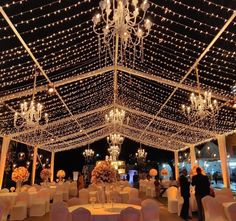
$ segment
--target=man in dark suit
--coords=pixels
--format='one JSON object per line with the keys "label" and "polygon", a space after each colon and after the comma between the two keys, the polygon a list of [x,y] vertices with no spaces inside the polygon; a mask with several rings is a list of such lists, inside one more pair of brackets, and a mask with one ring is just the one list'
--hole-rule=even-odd
{"label": "man in dark suit", "polygon": [[201,199],[206,196],[209,195],[210,195],[210,183],[208,177],[202,174],[201,168],[197,167],[199,168],[196,169],[197,175],[193,176],[192,181],[192,186],[195,186],[195,197],[197,202],[198,210],[198,217],[199,221],[204,221],[204,213],[202,204]]}
{"label": "man in dark suit", "polygon": [[187,171],[188,170],[184,169],[182,170],[182,174],[179,179],[179,183],[180,187],[181,195],[183,197],[184,201],[180,215],[183,219],[187,221],[189,217],[189,205],[190,189],[190,182],[188,180],[187,175]]}

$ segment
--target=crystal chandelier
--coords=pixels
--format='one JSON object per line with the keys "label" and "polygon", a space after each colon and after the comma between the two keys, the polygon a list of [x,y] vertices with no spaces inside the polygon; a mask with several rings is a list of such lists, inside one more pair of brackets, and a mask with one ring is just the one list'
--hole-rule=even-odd
{"label": "crystal chandelier", "polygon": [[120,135],[121,134],[113,133],[115,134],[111,134],[107,137],[107,141],[109,145],[121,145],[123,143],[124,139],[125,138]]}
{"label": "crystal chandelier", "polygon": [[109,113],[110,114],[106,114],[105,117],[106,122],[109,123],[115,124],[122,125],[125,117],[125,111],[121,109],[120,111],[118,108],[114,108],[116,109],[112,109]]}
{"label": "crystal chandelier", "polygon": [[48,121],[48,115],[49,114],[45,113],[43,118],[42,114],[43,106],[39,103],[35,104],[36,84],[37,75],[37,71],[35,69],[34,78],[33,93],[31,102],[28,104],[25,100],[24,102],[20,104],[20,112],[15,112],[14,117],[14,127],[19,128],[25,127],[27,128],[31,128],[36,127],[40,125],[40,121],[44,119],[44,120],[47,125]]}
{"label": "crystal chandelier", "polygon": [[125,60],[126,49],[129,49],[130,54],[133,54],[134,58],[135,58],[138,46],[140,48],[140,52],[139,57],[143,57],[143,39],[148,36],[152,25],[152,23],[149,19],[145,19],[146,12],[149,7],[147,0],[143,0],[140,5],[139,0],[102,0],[99,5],[101,10],[101,14],[95,15],[92,20],[94,32],[98,35],[99,41],[99,55],[104,51],[109,54],[113,60],[114,54],[114,48],[119,46],[118,53],[122,61]]}
{"label": "crystal chandelier", "polygon": [[91,149],[90,149],[89,145],[88,148],[84,150],[83,155],[84,156],[86,161],[90,161],[93,157],[94,155],[94,151]]}
{"label": "crystal chandelier", "polygon": [[145,150],[141,148],[141,143],[140,146],[136,153],[135,152],[135,157],[136,157],[138,162],[145,162],[147,156],[147,152],[145,152]]}
{"label": "crystal chandelier", "polygon": [[200,86],[199,79],[198,70],[196,67],[196,72],[198,88],[198,95],[196,95],[193,93],[191,93],[190,98],[190,102],[191,102],[190,106],[188,106],[182,105],[182,111],[183,113],[188,119],[195,120],[199,118],[207,117],[208,116],[212,118],[214,118],[218,113],[219,109],[217,100],[212,100],[212,97],[211,92],[208,92],[206,91],[203,96],[200,92]]}
{"label": "crystal chandelier", "polygon": [[109,160],[113,161],[117,161],[118,159],[118,157],[120,153],[120,149],[118,145],[111,145],[108,149],[108,151],[110,155],[110,159]]}

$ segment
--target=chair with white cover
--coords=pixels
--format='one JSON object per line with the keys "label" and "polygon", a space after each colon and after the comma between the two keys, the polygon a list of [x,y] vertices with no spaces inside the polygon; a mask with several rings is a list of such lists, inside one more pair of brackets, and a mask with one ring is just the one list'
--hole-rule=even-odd
{"label": "chair with white cover", "polygon": [[84,204],[88,204],[89,202],[89,194],[88,190],[83,188],[84,189],[79,190],[79,197],[80,201]]}
{"label": "chair with white cover", "polygon": [[31,186],[33,187],[28,188],[28,192],[37,192],[37,188],[35,186]]}
{"label": "chair with white cover", "polygon": [[53,194],[53,203],[62,202],[63,200],[63,192],[59,191],[55,190],[57,191]]}
{"label": "chair with white cover", "polygon": [[129,195],[129,199],[135,198],[139,198],[139,193],[138,189],[134,188],[130,188]]}
{"label": "chair with white cover", "polygon": [[143,220],[148,221],[159,221],[160,219],[160,210],[158,205],[155,201],[154,203],[152,202],[153,203],[148,203],[143,205],[141,209],[142,215]]}
{"label": "chair with white cover", "polygon": [[155,205],[156,206],[157,205],[158,206],[157,202],[155,200],[151,199],[146,199],[142,201],[141,204],[142,207],[148,205]]}
{"label": "chair with white cover", "polygon": [[178,197],[177,199],[178,189],[175,187],[169,187],[166,192],[167,192],[168,204],[168,211],[171,213],[178,213]]}
{"label": "chair with white cover", "polygon": [[126,192],[130,192],[131,189],[132,188],[127,186],[123,188],[123,191]]}
{"label": "chair with white cover", "polygon": [[143,193],[144,192],[146,191],[145,181],[142,179],[140,179],[139,182],[139,191]]}
{"label": "chair with white cover", "polygon": [[140,219],[140,211],[132,207],[128,207],[124,209],[123,209],[120,214],[120,221],[139,221]]}
{"label": "chair with white cover", "polygon": [[205,196],[207,197],[202,198],[202,203],[204,211],[205,221],[227,221],[227,220],[224,213],[223,206],[214,198],[210,196]]}
{"label": "chair with white cover", "polygon": [[156,195],[156,191],[155,187],[154,182],[155,181],[151,180],[147,182],[146,183],[146,196],[155,197]]}
{"label": "chair with white cover", "polygon": [[84,208],[81,207],[77,209],[72,211],[71,214],[71,221],[76,221],[80,220],[85,221],[91,221],[91,215],[90,211]]}
{"label": "chair with white cover", "polygon": [[231,204],[225,209],[226,216],[228,220],[229,221],[235,221],[236,219],[236,202]]}
{"label": "chair with white cover", "polygon": [[30,217],[35,216],[44,216],[46,212],[46,208],[47,196],[44,195],[42,191],[41,193],[40,191],[35,195],[33,196],[31,204],[29,210],[29,215]]}
{"label": "chair with white cover", "polygon": [[141,206],[141,202],[143,201],[139,198],[132,198],[128,200],[128,204],[138,205]]}
{"label": "chair with white cover", "polygon": [[67,206],[66,208],[66,204],[63,202],[58,202],[53,204],[51,209],[50,212],[50,221],[66,221],[70,220],[70,216]]}
{"label": "chair with white cover", "polygon": [[27,209],[28,207],[29,197],[27,192],[20,192],[16,198],[16,201],[14,207],[13,205],[10,211],[10,220],[24,220],[27,216]]}
{"label": "chair with white cover", "polygon": [[77,185],[74,185],[74,183],[71,183],[69,186],[69,196],[72,197],[76,197],[78,194]]}
{"label": "chair with white cover", "polygon": [[233,198],[233,192],[228,188],[224,188],[218,191],[215,191],[215,196],[222,195],[226,196],[231,197],[232,200]]}
{"label": "chair with white cover", "polygon": [[80,199],[76,197],[69,199],[67,202],[68,207],[78,205],[82,205],[82,203]]}
{"label": "chair with white cover", "polygon": [[3,221],[7,221],[7,218],[10,212],[11,207],[12,203],[11,204],[10,200],[6,199],[1,199],[0,202],[0,220]]}
{"label": "chair with white cover", "polygon": [[50,208],[50,190],[47,188],[43,188],[39,191],[39,195],[43,198],[45,199],[46,205],[46,213],[49,212]]}
{"label": "chair with white cover", "polygon": [[233,200],[230,196],[221,194],[216,196],[215,195],[215,199],[221,204],[228,202],[234,201]]}

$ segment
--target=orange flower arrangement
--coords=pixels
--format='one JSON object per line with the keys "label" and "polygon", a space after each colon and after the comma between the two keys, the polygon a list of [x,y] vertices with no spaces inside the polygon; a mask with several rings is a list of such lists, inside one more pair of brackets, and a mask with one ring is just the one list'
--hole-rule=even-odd
{"label": "orange flower arrangement", "polygon": [[26,182],[28,179],[30,174],[26,168],[24,167],[17,167],[19,168],[15,168],[12,174],[12,180],[15,182]]}
{"label": "orange flower arrangement", "polygon": [[161,175],[163,176],[167,176],[168,174],[168,170],[165,168],[164,167],[161,171]]}
{"label": "orange flower arrangement", "polygon": [[149,175],[153,177],[157,176],[158,173],[156,169],[152,168],[151,170],[150,168]]}

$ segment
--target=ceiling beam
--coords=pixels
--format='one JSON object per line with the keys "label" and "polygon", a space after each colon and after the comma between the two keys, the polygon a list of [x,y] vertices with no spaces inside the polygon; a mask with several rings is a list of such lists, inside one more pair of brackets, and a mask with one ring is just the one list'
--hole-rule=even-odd
{"label": "ceiling beam", "polygon": [[[64,141],[68,139],[73,139],[73,137],[77,137],[73,140],[71,140],[67,142],[72,142],[79,138],[79,135],[81,138],[81,132],[75,132],[77,133],[73,133],[69,135],[60,137],[52,141],[44,142],[37,145],[42,146],[46,146],[51,145],[53,146],[55,142],[55,145],[58,145],[61,144],[56,142]],[[86,133],[89,133],[96,130],[102,129],[108,126],[108,124],[102,124],[104,125],[100,125],[98,126],[92,127],[86,130]],[[66,142],[63,143],[66,144],[68,143]]]}
{"label": "ceiling beam", "polygon": [[[156,117],[155,119],[161,121],[174,125],[191,130],[201,132],[208,134],[212,136],[215,136],[215,133],[208,130],[203,129],[196,127],[190,126],[186,124],[181,123],[164,118],[160,117]],[[117,107],[118,107],[125,110],[126,111],[133,113],[137,115],[141,115],[148,118],[152,118],[155,116],[144,112],[143,112],[133,109],[129,108],[125,106],[117,105]]]}
{"label": "ceiling beam", "polygon": [[[122,66],[117,66],[118,70],[129,74],[134,76],[146,79],[159,83],[175,87],[179,84],[179,88],[184,90],[196,93],[199,93],[198,88],[196,87],[191,86],[187,85],[167,79],[157,76],[139,71]],[[217,92],[212,92],[212,97],[218,100],[225,101],[227,101],[232,100],[233,96],[229,94],[226,96],[216,93]],[[199,92],[202,94],[204,94],[205,91],[203,90]]]}
{"label": "ceiling beam", "polygon": [[[178,140],[170,139],[168,139],[170,138],[163,135],[153,132],[147,131],[146,134],[157,137],[158,138],[162,139],[167,142],[171,141],[176,142],[183,146],[185,146],[189,144]],[[141,133],[142,131],[142,129],[140,129],[127,125],[123,124],[121,128],[121,129],[123,128],[128,129],[135,130]]]}
{"label": "ceiling beam", "polygon": [[37,130],[43,130],[48,128],[51,127],[70,121],[74,119],[74,117],[78,118],[82,118],[92,114],[104,111],[109,109],[113,106],[111,105],[107,105],[109,106],[105,106],[89,111],[79,114],[73,116],[75,117],[70,116],[59,120],[48,123],[47,125],[45,124],[35,129],[31,129],[18,132],[10,134],[9,135],[9,136],[14,137],[16,137],[24,134],[33,132]]}
{"label": "ceiling beam", "polygon": [[[114,67],[113,66],[109,66],[107,67],[106,67],[85,73],[77,75],[72,77],[66,78],[62,80],[57,81],[53,83],[55,88],[71,83],[82,80],[88,78],[96,76],[101,75],[107,72],[112,71]],[[7,95],[0,97],[0,103],[1,103],[14,99],[26,96],[32,96],[33,92],[33,89],[28,89],[26,90],[25,90]],[[36,87],[36,93],[40,92],[47,91],[47,85],[44,85]]]}
{"label": "ceiling beam", "polygon": [[68,150],[77,148],[93,143],[104,138],[108,136],[111,132],[109,132],[103,135],[99,136],[98,136],[92,139],[88,139],[88,140],[75,145],[69,146],[65,148],[60,149],[58,150],[54,149],[55,152],[59,152]]}

